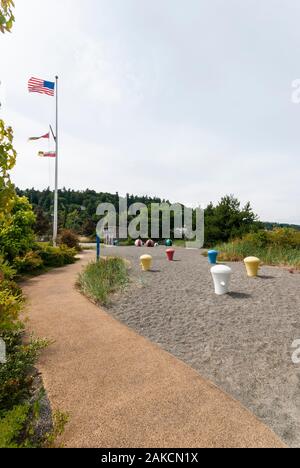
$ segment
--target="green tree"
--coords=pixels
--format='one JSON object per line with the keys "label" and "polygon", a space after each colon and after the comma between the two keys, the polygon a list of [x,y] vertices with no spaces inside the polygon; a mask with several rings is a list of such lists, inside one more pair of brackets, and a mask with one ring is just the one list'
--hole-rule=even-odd
{"label": "green tree", "polygon": [[15,20],[13,13],[13,10],[14,4],[13,0],[0,0],[0,31],[1,33],[10,32],[12,28],[13,24]]}
{"label": "green tree", "polygon": [[24,255],[34,247],[34,242],[35,238],[33,228],[35,221],[35,216],[32,210],[32,208],[27,198],[23,197],[14,196],[13,201],[13,205],[9,217],[0,224],[0,252],[4,258],[12,262],[15,257]]}
{"label": "green tree", "polygon": [[39,236],[43,236],[50,233],[51,226],[48,218],[41,207],[39,206],[38,205],[34,211],[36,216],[36,220],[34,226],[34,232]]}
{"label": "green tree", "polygon": [[11,181],[9,171],[13,169],[16,161],[16,152],[13,147],[13,132],[11,127],[6,127],[4,122],[0,119],[0,223],[7,215],[12,207],[12,203],[15,193],[14,186]]}
{"label": "green tree", "polygon": [[75,209],[68,213],[66,217],[65,228],[71,230],[76,231],[74,232],[79,232],[81,224],[80,221],[79,210],[77,209]]}
{"label": "green tree", "polygon": [[241,237],[247,233],[257,230],[263,226],[258,221],[257,215],[253,211],[249,202],[242,208],[239,200],[232,195],[227,195],[215,206],[211,203],[208,205],[205,211],[205,244],[208,246],[218,242],[226,242],[230,239],[238,237]]}
{"label": "green tree", "polygon": [[96,222],[89,218],[86,218],[84,222],[82,227],[82,231],[83,235],[88,236],[95,236],[96,234]]}
{"label": "green tree", "polygon": [[30,204],[27,198],[18,196],[11,181],[10,172],[13,168],[16,162],[16,152],[13,147],[13,132],[11,127],[6,127],[3,121],[0,119],[0,253],[6,259],[12,262],[15,256],[23,255],[32,248],[34,240],[33,226],[35,221],[35,217]]}

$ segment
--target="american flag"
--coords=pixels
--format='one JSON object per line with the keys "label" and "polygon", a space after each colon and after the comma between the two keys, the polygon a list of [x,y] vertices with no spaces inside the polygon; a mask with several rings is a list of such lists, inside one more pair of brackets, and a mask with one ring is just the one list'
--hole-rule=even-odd
{"label": "american flag", "polygon": [[54,96],[55,84],[55,83],[32,77],[29,81],[28,84],[28,88],[29,92],[34,92],[42,94],[46,94],[50,96]]}

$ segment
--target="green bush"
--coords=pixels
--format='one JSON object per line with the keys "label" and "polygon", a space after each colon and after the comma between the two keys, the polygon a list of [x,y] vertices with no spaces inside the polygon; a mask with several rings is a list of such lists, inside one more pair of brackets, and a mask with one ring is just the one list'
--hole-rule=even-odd
{"label": "green bush", "polygon": [[[23,334],[19,333],[14,336],[15,343],[19,343],[10,348],[10,352],[7,352],[7,363],[0,365],[0,415],[3,409],[8,410],[30,395],[30,390],[33,378],[32,375],[32,368],[37,359],[41,350],[47,346],[48,342],[45,340],[31,340],[29,344],[24,345],[19,342]],[[6,343],[9,337],[8,334],[2,336]]]}
{"label": "green bush", "polygon": [[[22,447],[25,442],[25,437],[23,431],[23,424],[27,416],[27,405],[23,403],[31,397],[31,388],[33,380],[33,366],[41,349],[47,345],[46,340],[32,340],[27,344],[22,344],[23,331],[24,327],[23,323],[19,319],[19,314],[22,308],[23,302],[22,294],[20,289],[13,281],[14,271],[2,263],[2,273],[4,278],[0,283],[0,338],[4,340],[6,347],[6,363],[0,364],[0,447]],[[26,427],[31,423],[28,420]]]}
{"label": "green bush", "polygon": [[11,409],[0,415],[0,448],[38,448],[42,447],[49,448],[53,448],[57,437],[61,435],[68,420],[68,415],[57,410],[52,414],[52,421],[49,421],[49,426],[50,432],[41,432],[39,427],[41,412],[41,400],[45,393],[42,389],[32,402],[26,402],[16,405]]}
{"label": "green bush", "polygon": [[127,267],[123,259],[115,257],[109,257],[96,262],[91,262],[79,276],[78,284],[82,292],[91,299],[100,304],[106,305],[110,294],[116,291],[126,283],[128,279]]}
{"label": "green bush", "polygon": [[[36,385],[33,392],[33,383],[36,373],[34,366],[41,350],[48,345],[47,340],[30,340],[28,344],[23,344],[23,332],[21,326],[19,329],[3,331],[0,327],[0,337],[5,341],[6,347],[6,363],[0,365],[0,448],[31,448],[44,446],[48,446],[49,439],[53,446],[53,441],[59,433],[54,424],[53,429],[47,434],[39,432],[38,425],[40,418],[40,401],[44,393],[43,389],[37,392]],[[60,432],[64,429],[60,424]]]}
{"label": "green bush", "polygon": [[19,257],[19,256],[15,258],[13,263],[18,273],[26,273],[41,269],[43,266],[43,261],[38,252],[30,251],[27,253],[22,257]]}
{"label": "green bush", "polygon": [[28,200],[24,197],[19,197],[15,196],[12,201],[12,208],[10,214],[1,220],[0,225],[0,252],[5,259],[13,263],[14,257],[23,256],[29,251],[33,249],[34,243],[34,233],[32,228],[35,221],[35,216],[30,205]]}
{"label": "green bush", "polygon": [[16,274],[16,270],[5,260],[4,260],[3,256],[0,256],[0,280],[6,279],[11,280]]}
{"label": "green bush", "polygon": [[22,434],[27,423],[30,407],[28,404],[24,404],[15,406],[12,410],[8,411],[0,420],[0,448],[20,448],[20,438]]}
{"label": "green bush", "polygon": [[270,239],[270,243],[271,243],[279,247],[290,248],[300,249],[300,231],[288,228],[280,228],[282,229],[277,229],[273,231],[269,232]]}
{"label": "green bush", "polygon": [[70,248],[74,248],[77,252],[81,250],[78,237],[72,230],[68,229],[65,229],[60,232],[58,239],[58,241],[60,245],[64,245]]}
{"label": "green bush", "polygon": [[53,267],[51,268],[60,267],[69,264],[75,263],[75,257],[77,253],[74,248],[70,248],[64,245],[62,245],[58,247],[47,246],[39,249],[39,255],[42,260],[44,266],[47,267]]}
{"label": "green bush", "polygon": [[248,234],[241,239],[237,239],[231,242],[217,245],[216,248],[220,252],[219,261],[240,261],[249,256],[258,256],[262,262],[272,265],[284,265],[294,267],[300,270],[300,232],[296,230],[288,228],[282,228],[271,231],[260,231],[256,233]]}
{"label": "green bush", "polygon": [[42,270],[46,268],[55,268],[74,263],[77,252],[74,248],[70,248],[64,245],[60,245],[59,247],[54,247],[47,245],[35,244],[35,250],[27,252],[23,257],[17,256],[14,260],[13,265],[18,274],[30,274]]}
{"label": "green bush", "polygon": [[15,270],[7,265],[7,263],[0,260],[0,272],[1,276],[0,285],[0,333],[7,330],[13,330],[20,327],[20,324],[18,320],[19,314],[24,301],[23,300],[22,293],[18,285],[14,283],[13,278],[15,274]]}

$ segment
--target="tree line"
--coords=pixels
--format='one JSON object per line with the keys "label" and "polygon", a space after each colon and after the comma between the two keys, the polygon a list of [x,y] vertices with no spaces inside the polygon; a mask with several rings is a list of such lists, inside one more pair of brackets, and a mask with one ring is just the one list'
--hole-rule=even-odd
{"label": "tree line", "polygon": [[[264,228],[264,224],[259,221],[258,217],[254,212],[249,202],[244,205],[233,195],[225,195],[217,204],[209,203],[205,210],[205,242],[207,246],[220,242],[226,242],[232,238],[241,237],[247,233]],[[82,236],[95,237],[96,223],[100,220],[96,213],[97,206],[101,203],[109,203],[113,204],[118,214],[119,193],[97,192],[89,189],[82,191],[63,188],[59,193],[59,207],[58,216],[60,229],[69,229]],[[44,190],[37,190],[33,188],[24,190],[16,189],[18,194],[27,198],[33,207],[36,216],[35,229],[38,236],[51,236],[53,213],[53,192],[48,188]],[[141,196],[127,194],[128,206],[134,203],[142,203],[147,206],[150,212],[152,203],[170,203],[169,201],[158,197]],[[171,231],[173,221],[171,212]]]}

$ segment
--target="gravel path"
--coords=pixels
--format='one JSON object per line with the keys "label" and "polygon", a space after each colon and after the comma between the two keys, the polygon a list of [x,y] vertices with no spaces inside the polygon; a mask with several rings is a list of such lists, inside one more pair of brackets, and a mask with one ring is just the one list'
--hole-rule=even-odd
{"label": "gravel path", "polygon": [[[115,317],[191,366],[242,403],[268,425],[290,446],[300,447],[300,365],[293,364],[291,358],[293,351],[291,345],[295,339],[300,339],[300,274],[292,274],[284,269],[273,267],[262,267],[259,278],[248,279],[242,263],[229,264],[233,270],[230,294],[221,297],[215,296],[207,260],[196,250],[176,249],[176,262],[170,263],[165,260],[165,247],[151,249],[130,247],[104,248],[101,254],[124,256],[130,261],[132,282],[125,292],[114,297],[108,311]],[[142,273],[139,268],[139,256],[149,252],[154,258],[153,272]]]}

